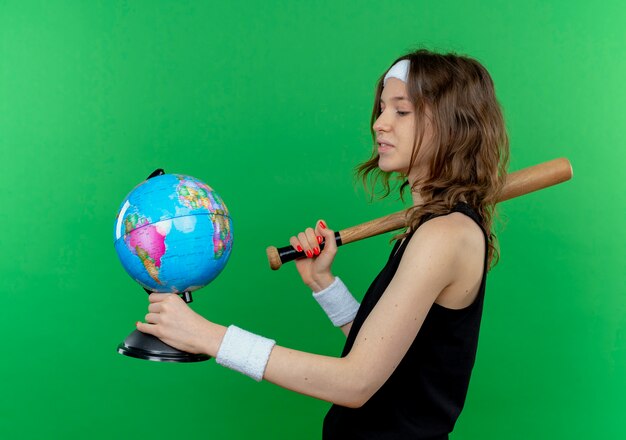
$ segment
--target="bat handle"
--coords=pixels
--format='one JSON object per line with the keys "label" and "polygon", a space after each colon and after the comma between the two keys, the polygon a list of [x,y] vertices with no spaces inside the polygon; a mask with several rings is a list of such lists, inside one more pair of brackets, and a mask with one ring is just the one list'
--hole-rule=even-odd
{"label": "bat handle", "polygon": [[[287,246],[279,248],[270,245],[266,250],[271,269],[274,270],[278,270],[282,264],[301,258],[305,258],[306,256],[305,252],[298,252],[291,246]],[[335,241],[337,246],[341,246],[343,244],[340,231],[335,231]],[[324,241],[319,245],[320,249],[324,249]]]}

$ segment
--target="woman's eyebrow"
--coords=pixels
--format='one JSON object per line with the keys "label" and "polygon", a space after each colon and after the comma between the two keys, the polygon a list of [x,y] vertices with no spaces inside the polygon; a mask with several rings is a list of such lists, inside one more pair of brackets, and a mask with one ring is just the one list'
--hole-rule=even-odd
{"label": "woman's eyebrow", "polygon": [[[408,101],[408,98],[405,96],[398,96],[390,98],[390,101],[400,101],[404,100]],[[381,98],[380,101],[382,103],[386,102]]]}

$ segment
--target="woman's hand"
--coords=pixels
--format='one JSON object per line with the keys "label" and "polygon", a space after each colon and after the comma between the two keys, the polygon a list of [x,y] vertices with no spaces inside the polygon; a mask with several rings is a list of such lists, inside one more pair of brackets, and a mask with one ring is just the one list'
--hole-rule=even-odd
{"label": "woman's hand", "polygon": [[[311,288],[314,292],[320,291],[329,286],[333,282],[334,278],[331,272],[331,266],[334,260],[337,250],[334,231],[328,228],[323,220],[319,220],[316,225],[315,229],[309,228],[295,236],[290,238],[290,244],[295,250],[306,252],[306,258],[297,259],[295,262],[297,269],[304,283]],[[324,249],[320,250],[320,244],[324,241]]]}
{"label": "woman's hand", "polygon": [[149,312],[145,317],[146,323],[137,322],[137,329],[142,332],[156,336],[167,344],[180,350],[195,354],[202,353],[215,357],[227,328],[216,324],[207,320],[195,312],[176,294],[151,293],[149,297],[150,304],[148,308]]}

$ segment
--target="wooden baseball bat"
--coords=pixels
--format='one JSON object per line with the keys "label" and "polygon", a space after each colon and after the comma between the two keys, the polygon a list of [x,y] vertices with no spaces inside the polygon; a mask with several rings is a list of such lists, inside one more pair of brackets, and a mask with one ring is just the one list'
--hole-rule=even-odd
{"label": "wooden baseball bat", "polygon": [[[498,201],[501,202],[564,182],[571,179],[573,175],[572,166],[567,158],[559,158],[517,171],[508,175],[507,180]],[[335,232],[335,238],[338,246],[406,227],[406,219],[407,209]],[[305,252],[298,252],[291,246],[279,248],[270,245],[266,250],[271,269],[276,270],[280,268],[282,264],[305,256]],[[322,243],[319,248],[324,248]]]}

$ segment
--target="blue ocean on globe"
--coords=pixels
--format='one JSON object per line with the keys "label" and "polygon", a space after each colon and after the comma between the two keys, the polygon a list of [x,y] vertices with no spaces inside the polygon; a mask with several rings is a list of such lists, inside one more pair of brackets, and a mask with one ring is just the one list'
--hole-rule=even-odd
{"label": "blue ocean on globe", "polygon": [[196,290],[210,283],[224,268],[229,258],[233,246],[232,221],[227,208],[221,198],[210,186],[192,176],[173,174],[165,174],[145,180],[130,192],[120,206],[114,223],[114,246],[123,267],[134,280],[150,291],[176,293]]}

